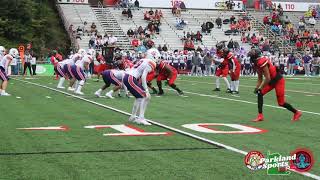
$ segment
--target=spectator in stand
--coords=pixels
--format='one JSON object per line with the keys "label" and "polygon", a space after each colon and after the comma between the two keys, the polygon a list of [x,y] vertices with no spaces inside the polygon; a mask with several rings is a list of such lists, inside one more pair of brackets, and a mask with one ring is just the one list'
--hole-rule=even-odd
{"label": "spectator in stand", "polygon": [[70,34],[73,36],[75,32],[74,28],[73,30],[73,25],[72,23],[69,27],[69,29],[68,29]]}
{"label": "spectator in stand", "polygon": [[298,24],[298,33],[299,33],[305,30],[305,24],[301,19]]}
{"label": "spectator in stand", "polygon": [[201,31],[197,31],[197,34],[195,36],[196,41],[199,42],[199,40],[202,44],[202,39],[203,35],[199,32]]}
{"label": "spectator in stand", "polygon": [[157,48],[157,49],[160,53],[162,50],[162,48],[160,44],[159,44]]}
{"label": "spectator in stand", "polygon": [[251,38],[251,42],[254,46],[258,46],[259,42],[259,40],[255,34],[254,32]]}
{"label": "spectator in stand", "polygon": [[230,40],[227,45],[227,48],[233,50],[234,48],[234,44],[233,39],[230,39]]}
{"label": "spectator in stand", "polygon": [[129,37],[133,37],[134,36],[134,32],[130,27],[128,31],[127,30],[127,34]]}
{"label": "spectator in stand", "polygon": [[95,34],[92,34],[90,37],[89,44],[89,48],[91,48],[95,49],[96,47],[95,46],[95,42],[96,38]]}
{"label": "spectator in stand", "polygon": [[264,16],[263,21],[264,26],[265,25],[269,25],[270,23],[269,16]]}
{"label": "spectator in stand", "polygon": [[127,16],[129,20],[129,18],[132,19],[133,17],[133,15],[131,10],[130,7],[127,11]]}
{"label": "spectator in stand", "polygon": [[235,23],[236,21],[235,20],[235,16],[233,14],[230,18],[230,23]]}
{"label": "spectator in stand", "polygon": [[167,45],[165,43],[164,46],[162,48],[163,51],[166,52],[168,51]]}
{"label": "spectator in stand", "polygon": [[242,8],[244,8],[241,10],[246,11],[247,7],[248,0],[242,0],[243,6]]}
{"label": "spectator in stand", "polygon": [[240,32],[237,30],[237,26],[235,22],[230,24],[230,29],[232,34],[235,35]]}
{"label": "spectator in stand", "polygon": [[134,5],[135,7],[139,9],[139,7],[140,5],[138,0],[135,0]]}
{"label": "spectator in stand", "polygon": [[288,70],[287,74],[290,75],[292,75],[293,77],[294,73],[294,67],[296,64],[296,58],[293,53],[291,53],[288,58]]}
{"label": "spectator in stand", "polygon": [[97,33],[97,28],[96,30],[97,27],[94,22],[93,22],[91,26],[91,31],[89,32],[93,33]]}
{"label": "spectator in stand", "polygon": [[95,42],[97,50],[98,49],[102,49],[105,43],[103,40],[101,35],[97,35],[96,41]]}
{"label": "spectator in stand", "polygon": [[[90,33],[89,32],[87,26],[87,22],[85,20],[82,28],[84,33]],[[90,34],[88,34],[88,35],[89,35]]]}
{"label": "spectator in stand", "polygon": [[[203,50],[199,45],[198,48],[197,47],[196,51],[201,53],[200,54],[202,54]],[[201,56],[202,55],[200,55],[200,56]]]}
{"label": "spectator in stand", "polygon": [[314,17],[310,17],[308,21],[310,26],[313,27],[316,25],[316,21]]}
{"label": "spectator in stand", "polygon": [[310,68],[311,68],[312,57],[309,53],[305,53],[303,57],[302,58],[304,64],[305,76],[311,76]]}
{"label": "spectator in stand", "polygon": [[303,45],[302,41],[299,39],[296,41],[296,45],[297,51],[302,51]]}
{"label": "spectator in stand", "polygon": [[189,38],[185,41],[184,46],[184,50],[193,51],[195,50],[194,44],[192,40]]}
{"label": "spectator in stand", "polygon": [[259,0],[260,9],[261,11],[265,10],[265,5],[264,7],[265,3],[265,0]]}
{"label": "spectator in stand", "polygon": [[108,41],[108,45],[115,46],[117,42],[117,38],[112,34],[110,34],[109,37]]}
{"label": "spectator in stand", "polygon": [[153,12],[152,7],[148,12],[149,15],[152,16],[154,15],[154,10]]}
{"label": "spectator in stand", "polygon": [[218,28],[221,28],[222,26],[222,20],[219,16],[215,21],[215,23],[216,23]]}
{"label": "spectator in stand", "polygon": [[147,21],[151,20],[150,14],[146,11],[144,14],[144,20],[148,20]]}

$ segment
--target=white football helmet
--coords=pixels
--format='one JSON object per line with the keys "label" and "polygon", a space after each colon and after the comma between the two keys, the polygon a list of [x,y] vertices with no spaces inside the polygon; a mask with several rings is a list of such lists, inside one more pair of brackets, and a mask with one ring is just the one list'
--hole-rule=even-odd
{"label": "white football helmet", "polygon": [[160,52],[156,49],[154,48],[152,48],[148,50],[147,53],[146,58],[149,59],[154,60],[152,61],[156,62],[160,61],[161,56]]}
{"label": "white football helmet", "polygon": [[4,55],[5,51],[5,47],[4,46],[0,46],[0,55]]}
{"label": "white football helmet", "polygon": [[83,56],[86,55],[86,50],[84,49],[79,49],[78,52],[80,54]]}
{"label": "white football helmet", "polygon": [[17,57],[19,54],[18,50],[16,48],[12,48],[9,50],[9,54],[13,57]]}
{"label": "white football helmet", "polygon": [[88,52],[86,52],[90,55],[95,57],[96,55],[96,51],[93,49],[88,49]]}

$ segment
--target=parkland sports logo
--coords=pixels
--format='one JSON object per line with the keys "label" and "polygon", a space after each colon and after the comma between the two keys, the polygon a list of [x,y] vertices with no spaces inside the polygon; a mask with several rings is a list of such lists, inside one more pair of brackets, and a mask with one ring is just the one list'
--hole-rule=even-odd
{"label": "parkland sports logo", "polygon": [[264,156],[261,152],[257,151],[250,151],[245,157],[244,161],[246,166],[251,170],[256,170],[263,169],[264,161]]}
{"label": "parkland sports logo", "polygon": [[314,163],[314,160],[312,152],[307,149],[298,149],[291,153],[291,154],[296,156],[296,158],[295,159],[290,161],[290,168],[300,172],[305,172],[309,171],[312,167]]}
{"label": "parkland sports logo", "polygon": [[263,170],[261,169],[267,170],[267,174],[270,175],[288,175],[290,174],[290,170],[293,170],[301,172],[305,172],[310,171],[314,163],[314,159],[311,151],[307,149],[298,149],[294,151],[288,156],[283,156],[279,153],[270,153],[270,151],[265,159],[264,155],[261,152],[257,151],[251,151],[245,156],[244,160],[246,167],[247,167],[251,170]]}

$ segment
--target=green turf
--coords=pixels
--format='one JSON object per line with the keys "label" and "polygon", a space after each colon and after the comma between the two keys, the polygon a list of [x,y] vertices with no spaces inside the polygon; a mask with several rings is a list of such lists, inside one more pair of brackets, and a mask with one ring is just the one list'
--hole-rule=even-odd
{"label": "green turf", "polygon": [[[8,90],[13,96],[0,98],[1,119],[0,124],[1,145],[0,153],[10,153],[0,156],[0,179],[301,179],[308,178],[292,172],[289,176],[268,176],[265,171],[251,171],[244,166],[243,155],[198,141],[175,133],[171,136],[127,137],[106,137],[102,134],[116,132],[109,129],[83,129],[87,125],[107,125],[128,124],[126,115],[111,111],[65,95],[18,81],[12,80]],[[265,154],[269,151],[274,152],[279,152],[285,155],[299,147],[309,148],[313,153],[317,161],[310,172],[320,176],[320,165],[318,160],[320,156],[318,115],[304,113],[300,121],[296,123],[290,123],[291,115],[288,111],[271,107],[264,107],[265,121],[257,124],[249,121],[256,116],[256,105],[229,100],[233,99],[251,102],[256,102],[256,97],[252,92],[255,85],[255,78],[241,78],[240,97],[220,92],[212,92],[214,86],[212,77],[180,77],[177,83],[183,91],[228,98],[228,100],[217,98],[185,93],[186,97],[178,97],[175,92],[167,90],[164,97],[152,97],[151,102],[147,110],[146,117],[156,121],[245,151],[258,150]],[[287,79],[287,100],[300,109],[318,113],[320,89],[319,78],[305,79]],[[235,134],[208,134],[196,132],[180,126],[189,123],[232,123],[248,125],[268,130],[268,133],[243,135]],[[89,80],[84,88],[85,98],[129,112],[131,111],[133,99],[121,98],[112,99],[96,98],[91,94],[103,84]],[[27,131],[15,129],[25,127],[58,126],[65,125],[71,129],[66,132],[40,131]],[[28,81],[38,83],[54,88],[57,82],[48,77],[39,77]],[[134,125],[149,132],[167,132],[168,130],[155,126],[147,127]],[[270,105],[277,106],[274,93],[270,93],[265,98],[265,103]],[[13,153],[30,153],[17,155]],[[16,96],[22,97],[17,100]]]}

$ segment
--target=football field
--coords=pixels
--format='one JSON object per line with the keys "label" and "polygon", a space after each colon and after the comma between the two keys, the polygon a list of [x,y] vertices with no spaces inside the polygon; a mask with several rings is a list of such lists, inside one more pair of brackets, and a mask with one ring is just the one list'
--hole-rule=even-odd
{"label": "football field", "polygon": [[[240,82],[240,95],[226,94],[223,80],[221,92],[212,92],[215,87],[213,77],[198,77],[180,76],[177,81],[177,86],[185,92],[184,96],[179,96],[169,88],[165,86],[165,95],[160,97],[153,95],[145,116],[153,122],[153,126],[143,126],[128,122],[128,115],[131,111],[134,98],[119,97],[114,93],[115,99],[97,98],[92,94],[103,85],[103,81],[95,82],[89,79],[83,90],[85,96],[74,96],[72,92],[54,89],[58,82],[50,77],[23,78],[19,77],[12,79],[7,90],[13,96],[7,97],[0,97],[0,179],[23,179],[27,180],[36,179],[79,179],[83,180],[94,179],[221,179],[320,179],[320,108],[320,78],[291,77],[286,80],[286,100],[304,113],[299,122],[291,123],[292,114],[288,111],[277,106],[276,96],[273,91],[264,97],[264,111],[265,121],[256,123],[250,121],[257,116],[256,97],[253,93],[256,81],[255,77],[241,77]],[[247,168],[244,162],[245,153],[254,150],[259,151],[264,154],[277,153],[287,156],[297,148],[306,148],[312,151],[315,162],[311,170],[307,173],[292,172],[288,175],[268,175],[266,170],[259,170],[253,171]],[[20,129],[23,128],[40,128],[41,129]],[[249,129],[253,132],[241,132]]]}

